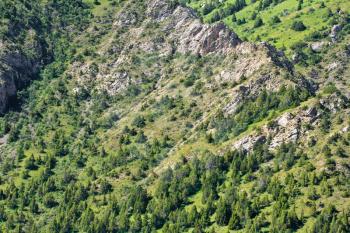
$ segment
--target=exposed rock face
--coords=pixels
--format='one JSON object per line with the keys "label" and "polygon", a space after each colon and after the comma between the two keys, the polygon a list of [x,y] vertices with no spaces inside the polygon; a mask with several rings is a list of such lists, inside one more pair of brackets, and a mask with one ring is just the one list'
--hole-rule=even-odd
{"label": "exposed rock face", "polygon": [[9,135],[4,135],[6,136],[0,137],[0,148],[1,146],[2,145],[6,144],[8,139]]}
{"label": "exposed rock face", "polygon": [[286,113],[276,120],[276,126],[270,129],[268,129],[268,132],[272,139],[270,144],[270,148],[272,149],[277,147],[283,143],[292,142],[296,142],[300,135],[301,131],[301,122],[304,120],[308,122],[312,120],[308,118],[302,119],[302,115],[298,116],[294,116],[290,113]]}
{"label": "exposed rock face", "polygon": [[[205,55],[212,52],[218,53],[222,53],[227,52],[241,42],[237,35],[228,29],[223,23],[219,23],[214,25],[205,25],[201,23],[198,19],[187,22],[179,22],[175,27],[174,33],[169,36],[176,42],[177,46],[177,51],[181,53],[187,53],[189,52],[195,54]],[[179,7],[177,11],[182,10]]]}
{"label": "exposed rock face", "polygon": [[245,100],[249,98],[254,98],[260,94],[262,90],[266,89],[265,90],[273,92],[277,92],[282,86],[291,85],[295,85],[295,84],[286,80],[281,80],[278,76],[271,74],[259,76],[254,79],[248,80],[246,84],[242,84],[236,89],[235,89],[231,99],[233,100],[223,108],[223,112],[227,115],[230,115],[235,113],[240,104]]}
{"label": "exposed rock face", "polygon": [[118,20],[114,23],[114,26],[127,26],[134,25],[137,21],[137,15],[134,14],[130,12],[128,12],[124,14],[119,14]]}
{"label": "exposed rock face", "polygon": [[147,15],[155,20],[159,22],[162,21],[168,17],[173,11],[175,6],[172,6],[167,2],[163,0],[156,0],[154,1],[149,1],[147,11]]}
{"label": "exposed rock face", "polygon": [[325,108],[326,108],[333,113],[335,113],[339,111],[341,109],[345,108],[349,106],[349,101],[346,97],[342,95],[337,95],[339,94],[335,93],[326,98],[324,98],[320,100],[320,104]]}
{"label": "exposed rock face", "polygon": [[220,23],[213,25],[207,25],[202,23],[191,9],[180,6],[175,7],[163,0],[157,0],[151,2],[148,7],[148,15],[157,22],[163,22],[163,31],[167,33],[167,37],[174,42],[178,52],[183,53],[190,53],[204,55],[213,52],[217,53],[224,52],[228,52],[229,49],[234,47],[241,42],[241,41],[235,33],[228,29],[226,25]]}
{"label": "exposed rock face", "polygon": [[[155,0],[146,2],[144,16],[139,12],[131,12],[128,4],[121,9],[113,24],[113,28],[116,32],[107,43],[103,43],[103,48],[99,51],[99,55],[104,56],[112,53],[114,57],[108,57],[105,64],[97,61],[94,66],[91,61],[79,62],[73,65],[70,73],[75,79],[77,84],[75,91],[77,95],[81,92],[102,92],[113,96],[122,93],[131,85],[139,85],[143,80],[152,79],[160,79],[167,75],[161,62],[150,66],[142,67],[141,76],[132,70],[143,64],[136,64],[134,58],[152,56],[160,60],[177,54],[189,54],[197,56],[216,56],[222,58],[224,64],[215,64],[220,72],[213,72],[214,82],[204,84],[215,86],[225,82],[233,87],[228,94],[228,99],[220,106],[226,115],[234,114],[238,106],[248,99],[256,97],[263,90],[274,92],[278,91],[282,86],[309,85],[302,77],[295,80],[291,80],[280,77],[282,72],[293,76],[293,66],[282,52],[277,51],[274,47],[266,43],[255,44],[241,41],[234,32],[233,32],[222,23],[211,25],[203,24],[192,10],[178,5],[172,5],[166,0]],[[113,40],[113,36],[118,40]]]}
{"label": "exposed rock face", "polygon": [[277,120],[277,124],[282,127],[286,127],[292,118],[292,114],[288,113],[285,114],[281,116],[283,117],[281,117]]}
{"label": "exposed rock face", "polygon": [[332,71],[338,68],[339,67],[339,63],[338,62],[334,62],[330,64],[326,67],[327,69],[327,71]]}
{"label": "exposed rock face", "polygon": [[[320,121],[320,117],[322,113],[314,107],[311,107],[305,110],[301,109],[293,113],[285,113],[275,120],[271,126],[266,125],[262,127],[261,132],[248,135],[242,138],[233,144],[231,148],[248,151],[252,150],[255,144],[270,137],[269,144],[269,149],[273,150],[281,145],[281,144],[291,142],[296,142],[308,134],[308,129],[302,126],[307,125],[311,125],[317,127]],[[323,109],[327,109],[327,111],[336,112],[337,110],[347,108],[348,106],[346,97],[338,94],[333,94],[319,100],[319,103]],[[342,132],[347,132],[349,127],[348,125],[342,129]]]}
{"label": "exposed rock face", "polygon": [[269,44],[265,42],[261,42],[261,44],[259,45],[263,46],[267,53],[267,54],[274,63],[274,64],[287,69],[291,72],[293,71],[293,66],[289,60],[288,60],[283,52],[284,51],[277,51],[276,48]]}
{"label": "exposed rock face", "polygon": [[234,142],[233,148],[238,150],[242,150],[247,152],[253,148],[257,143],[262,143],[266,141],[266,137],[262,135],[252,135],[254,136],[245,137],[235,143]]}
{"label": "exposed rock face", "polygon": [[[277,51],[271,46],[265,43],[261,43],[257,45],[250,43],[246,42],[242,42],[236,46],[233,52],[235,55],[236,59],[231,59],[229,64],[227,64],[216,78],[217,82],[239,82],[244,81],[243,79],[248,77],[252,75],[261,68],[266,65],[273,64],[282,67],[287,68],[287,70],[292,71],[292,66],[285,56]],[[263,83],[264,76],[260,78],[262,79],[259,82]]]}
{"label": "exposed rock face", "polygon": [[[18,90],[22,88],[36,76],[40,68],[41,62],[39,59],[29,59],[23,54],[14,47],[10,45],[6,45],[0,41],[0,114],[4,113],[8,106],[10,99],[15,97]],[[38,51],[40,54],[40,50],[38,47]]]}

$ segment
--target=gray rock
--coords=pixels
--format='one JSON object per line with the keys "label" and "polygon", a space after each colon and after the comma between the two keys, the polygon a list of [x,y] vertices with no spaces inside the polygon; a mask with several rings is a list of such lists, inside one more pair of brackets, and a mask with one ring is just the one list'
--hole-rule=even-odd
{"label": "gray rock", "polygon": [[238,141],[233,145],[233,148],[239,150],[247,151],[247,152],[253,149],[253,148],[257,143],[261,143],[266,141],[266,137],[262,135],[254,136],[253,135],[245,137]]}
{"label": "gray rock", "polygon": [[114,26],[121,26],[125,27],[126,26],[135,25],[137,22],[137,15],[136,15],[131,12],[127,11],[128,12],[121,12],[117,18],[118,19],[114,24]]}
{"label": "gray rock", "polygon": [[287,127],[288,124],[292,118],[292,117],[291,113],[287,113],[283,115],[277,120],[277,123],[278,125],[283,127]]}
{"label": "gray rock", "polygon": [[3,43],[0,47],[0,114],[5,112],[8,107],[9,100],[17,95],[17,90],[21,89],[35,77],[39,71],[41,63],[40,58],[34,59],[30,59],[20,52],[11,46],[5,46]]}
{"label": "gray rock", "polygon": [[274,149],[281,145],[283,143],[292,142],[296,142],[298,139],[300,134],[299,125],[300,124],[294,125],[296,124],[292,124],[283,130],[278,130],[277,132],[272,138],[271,142],[269,146],[270,149]]}
{"label": "gray rock", "polygon": [[305,113],[306,116],[309,117],[316,117],[318,112],[317,113],[317,109],[314,107],[310,107],[312,108],[307,109]]}
{"label": "gray rock", "polygon": [[170,4],[163,0],[157,0],[153,1],[150,1],[150,4],[148,5],[147,14],[150,17],[155,20],[159,22],[162,21],[167,18],[171,15],[174,9],[174,8],[170,6]]}
{"label": "gray rock", "polygon": [[148,7],[147,14],[154,20],[158,22],[164,22],[163,31],[167,33],[167,38],[175,42],[176,50],[181,53],[188,53],[204,55],[213,52],[219,53],[220,52],[225,52],[230,48],[234,47],[241,42],[237,35],[232,31],[223,23],[219,23],[212,25],[203,24],[194,13],[194,11],[188,8],[180,6],[175,7],[163,0],[155,0],[150,3]]}
{"label": "gray rock", "polygon": [[312,50],[312,51],[317,52],[321,52],[326,44],[327,43],[323,41],[321,42],[316,42],[311,44],[310,47]]}
{"label": "gray rock", "polygon": [[8,140],[9,135],[8,134],[0,138],[0,145],[6,144]]}
{"label": "gray rock", "polygon": [[335,43],[337,40],[337,35],[341,30],[342,29],[340,25],[334,25],[331,30],[330,36],[333,43]]}
{"label": "gray rock", "polygon": [[339,111],[339,109],[343,108],[349,105],[349,100],[344,96],[337,93],[335,93],[331,95],[324,98],[320,99],[320,104],[324,107],[328,109],[333,113],[335,113]]}
{"label": "gray rock", "polygon": [[338,62],[334,62],[330,64],[327,66],[327,71],[331,71],[337,69],[339,67],[339,63]]}

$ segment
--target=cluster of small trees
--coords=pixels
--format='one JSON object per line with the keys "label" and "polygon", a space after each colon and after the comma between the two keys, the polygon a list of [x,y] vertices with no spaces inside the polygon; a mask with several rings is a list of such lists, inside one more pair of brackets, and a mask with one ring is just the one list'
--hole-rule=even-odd
{"label": "cluster of small trees", "polygon": [[[232,15],[237,12],[244,8],[247,4],[246,4],[245,0],[236,0],[235,2],[224,7],[217,11],[215,11],[211,17],[210,21],[213,22],[219,21],[220,20],[231,15]],[[203,14],[205,13],[204,11]],[[211,7],[210,9],[212,9]]]}
{"label": "cluster of small trees", "polygon": [[247,100],[237,108],[235,116],[231,118],[225,117],[223,113],[216,116],[209,123],[208,128],[215,128],[217,132],[213,135],[213,142],[218,142],[227,139],[230,133],[237,135],[246,130],[249,125],[266,117],[271,109],[278,110],[284,110],[288,108],[297,106],[303,101],[304,101],[309,97],[310,93],[305,89],[289,87],[282,87],[278,92],[270,93],[263,91],[254,99]]}

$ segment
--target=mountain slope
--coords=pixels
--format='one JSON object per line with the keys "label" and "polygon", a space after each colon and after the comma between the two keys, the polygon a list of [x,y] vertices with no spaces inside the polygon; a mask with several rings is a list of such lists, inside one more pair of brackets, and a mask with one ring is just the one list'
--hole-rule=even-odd
{"label": "mountain slope", "polygon": [[[342,10],[349,8],[349,2],[340,0],[324,1],[312,1],[282,0],[250,1],[233,1],[229,0],[217,1],[211,1],[194,0],[190,1],[185,1],[199,13],[207,23],[222,20],[234,30],[243,38],[243,37],[253,41],[265,40],[273,44],[280,49],[282,48],[288,51],[296,44],[311,38],[321,38],[326,36],[326,32],[334,25],[342,22]],[[293,29],[293,23],[297,21],[303,23],[306,27],[299,30]]]}
{"label": "mountain slope", "polygon": [[[126,1],[86,1],[86,5],[79,1],[48,2],[42,9],[56,3],[56,10],[67,16],[58,41],[53,41],[54,50],[52,62],[44,67],[22,95],[20,110],[7,113],[0,119],[1,139],[0,224],[4,232],[269,232],[349,232],[349,151],[348,50],[349,36],[343,31],[337,42],[322,48],[323,64],[338,63],[326,75],[319,66],[295,67],[282,52],[267,44],[244,42],[223,23],[203,24],[194,11],[175,1],[160,0]],[[63,11],[62,3],[69,9],[85,10],[84,14],[75,19],[75,12]],[[49,30],[48,39],[55,35]],[[335,50],[339,59],[332,58]]]}

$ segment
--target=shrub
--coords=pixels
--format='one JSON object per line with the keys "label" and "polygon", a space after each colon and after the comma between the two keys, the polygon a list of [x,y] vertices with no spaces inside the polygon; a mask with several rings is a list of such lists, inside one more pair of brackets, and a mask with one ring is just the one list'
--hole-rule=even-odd
{"label": "shrub", "polygon": [[100,184],[100,189],[102,194],[106,194],[112,191],[112,185],[105,179],[103,179]]}
{"label": "shrub", "polygon": [[142,116],[138,116],[134,118],[132,125],[137,127],[140,128],[144,127],[146,125],[145,118]]}
{"label": "shrub", "polygon": [[257,28],[263,25],[263,22],[261,18],[259,17],[255,20],[254,24],[254,28]]}
{"label": "shrub", "polygon": [[28,158],[25,162],[25,168],[29,170],[35,170],[37,168],[33,154],[32,156],[31,154],[30,158]]}
{"label": "shrub", "polygon": [[58,203],[56,201],[53,195],[51,194],[47,194],[44,198],[43,202],[46,207],[49,208],[55,207]]}
{"label": "shrub", "polygon": [[306,30],[306,27],[302,21],[294,21],[291,27],[292,30],[297,31],[302,31]]}
{"label": "shrub", "polygon": [[273,16],[271,19],[271,23],[274,24],[280,23],[281,21],[279,17],[277,16]]}
{"label": "shrub", "polygon": [[328,83],[326,87],[325,85],[324,92],[326,94],[332,94],[337,92],[338,90],[336,86],[335,87],[334,83],[329,83],[329,85]]}

